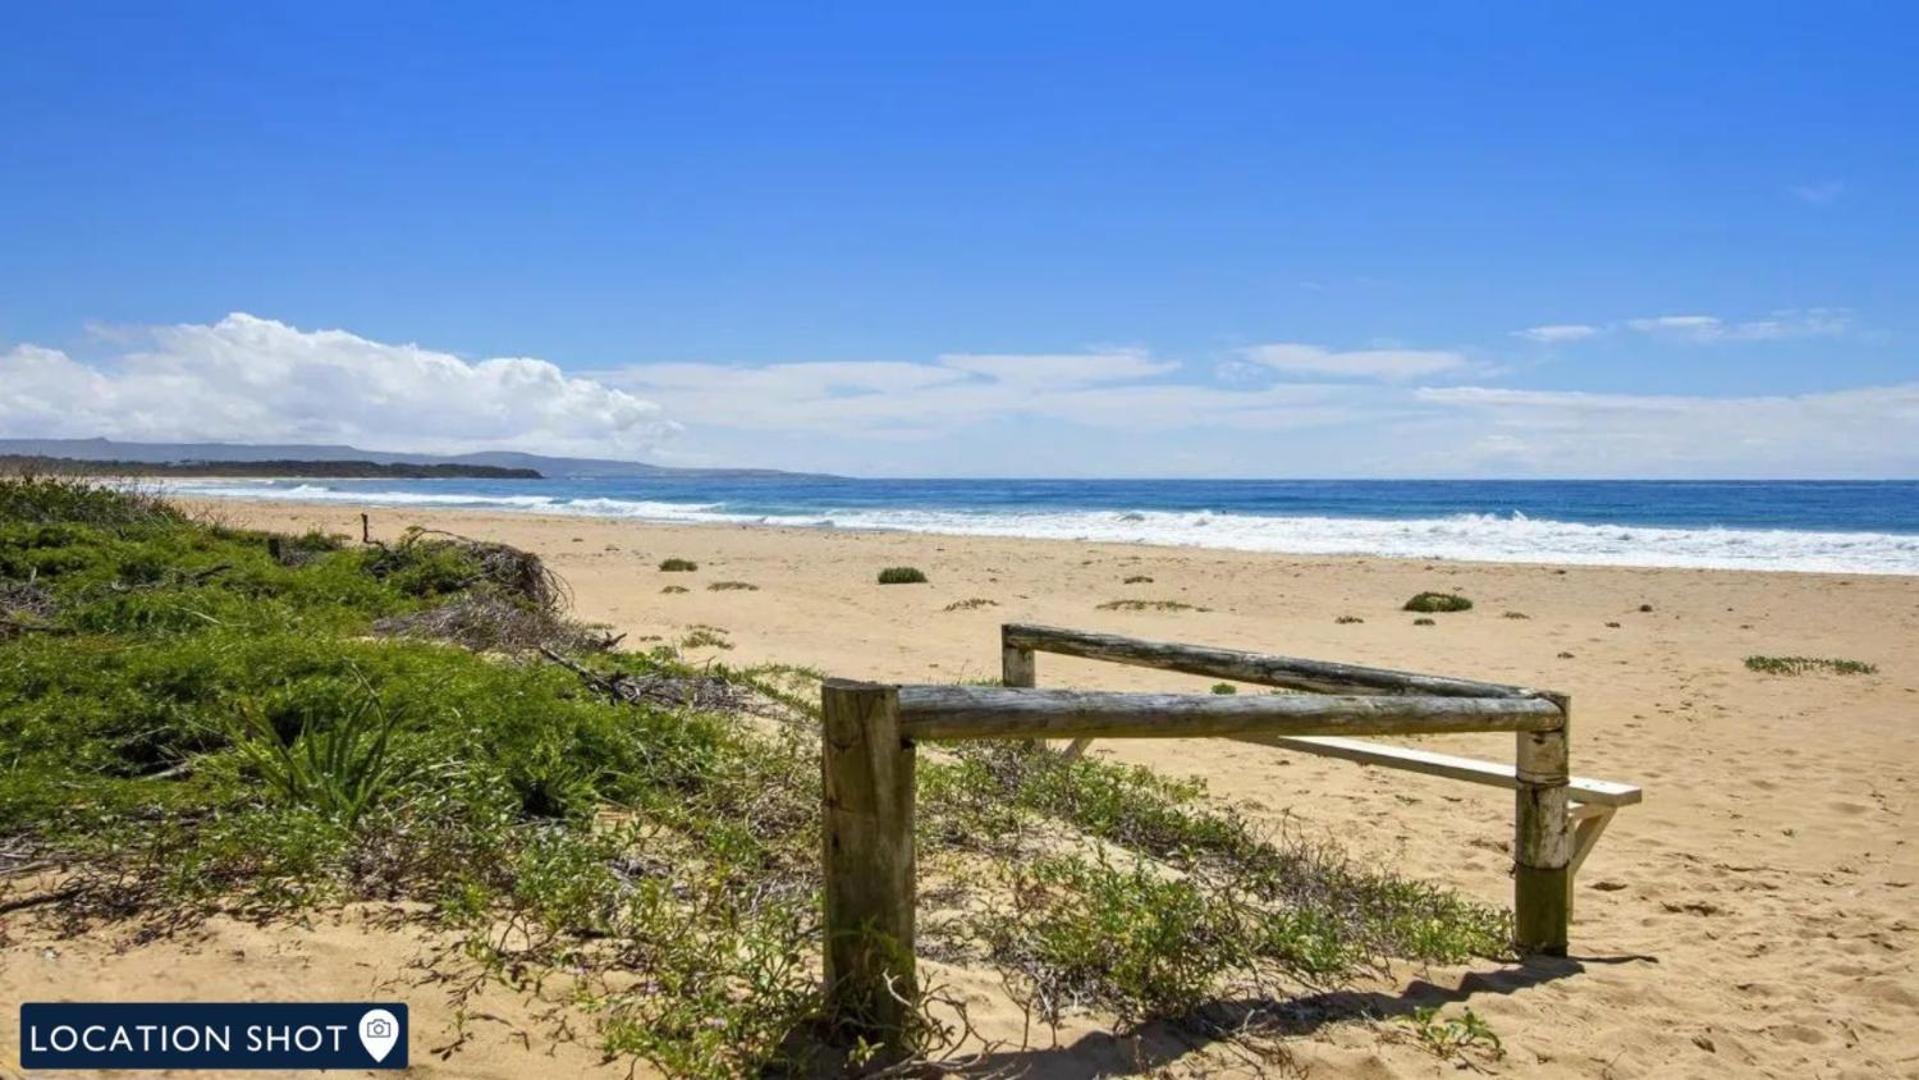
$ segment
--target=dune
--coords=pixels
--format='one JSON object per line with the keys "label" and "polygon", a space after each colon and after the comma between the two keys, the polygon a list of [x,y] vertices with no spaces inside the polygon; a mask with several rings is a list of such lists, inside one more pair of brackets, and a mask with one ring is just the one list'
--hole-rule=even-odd
{"label": "dune", "polygon": [[[1504,1054],[1468,1053],[1475,1068],[1524,1076],[1919,1076],[1916,888],[1919,859],[1906,831],[1919,773],[1919,578],[1288,556],[1076,542],[716,526],[408,509],[371,514],[376,538],[419,523],[536,551],[571,584],[577,614],[640,641],[709,630],[694,655],[809,665],[834,676],[937,683],[998,677],[998,624],[1024,621],[1549,687],[1573,696],[1572,771],[1644,786],[1645,803],[1621,811],[1581,874],[1570,958],[1394,970],[1342,993],[1303,997],[1288,1013],[1291,1063],[1315,1076],[1411,1077],[1450,1074],[1417,1010],[1438,1005],[1441,1020],[1469,1007],[1499,1038]],[[1092,752],[1205,782],[1258,817],[1335,838],[1358,855],[1501,905],[1510,900],[1511,795],[1494,789],[1218,740],[1095,743]],[[337,923],[289,937],[220,924],[193,946],[50,938],[16,923],[0,950],[0,987],[15,1001],[50,992],[138,997],[164,972],[190,974],[194,991],[243,998],[270,991],[257,960],[295,950],[304,984],[358,994],[383,979],[404,979],[426,942]],[[1118,1040],[1095,1018],[1078,1018],[996,1063],[1046,1077],[1141,1071],[1234,1074],[1256,1067],[1205,1041],[1155,1028]],[[551,1050],[552,1017],[495,990],[472,1037],[444,1067],[449,1075],[614,1075],[579,1045]],[[1206,691],[1216,680],[1041,655],[1042,686]],[[360,533],[357,507],[221,502],[207,511],[251,527]],[[1018,1041],[1022,1021],[984,973],[938,968],[990,1035]],[[1875,665],[1873,672],[1775,674],[1746,668],[1749,655],[1841,657]],[[1420,740],[1428,749],[1510,761],[1511,736],[1468,735]],[[423,1018],[414,1057],[459,1037],[448,1009]],[[1473,609],[1418,616],[1401,608],[1421,591],[1470,597]],[[925,571],[926,584],[879,586],[878,571],[904,565]],[[665,558],[693,559],[697,571],[662,574]]]}

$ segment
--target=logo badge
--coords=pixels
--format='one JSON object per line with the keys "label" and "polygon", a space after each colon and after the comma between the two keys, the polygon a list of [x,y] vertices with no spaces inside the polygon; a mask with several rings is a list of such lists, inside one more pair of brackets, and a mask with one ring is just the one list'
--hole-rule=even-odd
{"label": "logo badge", "polygon": [[377,1008],[368,1011],[361,1017],[358,1027],[358,1037],[363,1047],[376,1063],[384,1060],[396,1044],[400,1031],[398,1019],[390,1012],[384,1009]]}

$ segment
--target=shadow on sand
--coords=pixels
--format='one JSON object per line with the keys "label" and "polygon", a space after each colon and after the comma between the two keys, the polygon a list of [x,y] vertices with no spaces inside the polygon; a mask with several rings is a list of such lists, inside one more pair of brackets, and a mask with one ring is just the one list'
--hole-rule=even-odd
{"label": "shadow on sand", "polygon": [[1535,958],[1493,971],[1467,973],[1454,989],[1416,979],[1400,992],[1333,991],[1284,1000],[1258,999],[1213,1002],[1183,1017],[1147,1024],[1124,1035],[1101,1032],[1086,1034],[1068,1045],[1003,1051],[987,1055],[978,1065],[984,1072],[1058,1080],[1082,1080],[1157,1069],[1207,1046],[1226,1042],[1241,1033],[1267,1040],[1308,1035],[1326,1025],[1344,1021],[1391,1019],[1412,1014],[1418,1008],[1468,1001],[1478,995],[1506,995],[1578,974],[1589,964],[1656,962],[1655,958],[1631,955],[1614,957]]}

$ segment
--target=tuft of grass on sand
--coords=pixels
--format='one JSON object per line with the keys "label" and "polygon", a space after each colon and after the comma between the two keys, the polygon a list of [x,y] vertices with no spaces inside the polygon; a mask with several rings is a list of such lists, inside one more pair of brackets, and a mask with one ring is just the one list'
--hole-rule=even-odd
{"label": "tuft of grass on sand", "polygon": [[1412,625],[1417,626],[1432,626],[1436,625],[1436,621],[1429,617],[1421,617],[1413,620]]}
{"label": "tuft of grass on sand", "polygon": [[1146,575],[1132,575],[1123,579],[1123,584],[1147,584],[1154,583],[1154,578]]}
{"label": "tuft of grass on sand", "polygon": [[[565,621],[565,591],[528,552],[428,533],[388,546],[302,541],[193,521],[163,505],[0,480],[0,605],[41,628],[0,638],[0,848],[60,868],[55,879],[0,877],[0,900],[77,934],[114,920],[152,938],[230,910],[267,922],[374,900],[455,940],[433,982],[461,1009],[478,976],[524,990],[563,977],[577,1033],[627,1069],[698,1078],[840,1073],[848,1050],[829,1041],[819,967],[819,671],[686,663],[665,643],[642,654],[556,636],[532,651],[498,651],[461,628],[503,609]],[[919,761],[917,826],[921,877],[959,917],[921,920],[924,954],[998,973],[1012,999],[1050,1023],[1083,1009],[1129,1022],[1190,1017],[1223,998],[1284,1001],[1298,993],[1359,987],[1388,962],[1441,963],[1508,955],[1510,917],[1445,889],[1352,861],[1336,846],[1266,825],[1189,780],[1009,743],[968,743]],[[932,993],[916,1000],[912,1041],[926,1062],[962,1056]],[[679,647],[726,646],[721,628],[693,625]],[[432,633],[374,634],[382,621]]]}
{"label": "tuft of grass on sand", "polygon": [[1815,672],[1844,675],[1861,674],[1874,674],[1878,670],[1875,665],[1854,660],[1835,658],[1820,658],[1796,656],[1772,656],[1755,655],[1745,658],[1744,664],[1747,669],[1761,673],[1792,676]]}
{"label": "tuft of grass on sand", "polygon": [[929,578],[920,570],[910,566],[887,567],[880,571],[877,579],[879,584],[886,585],[928,583]]}
{"label": "tuft of grass on sand", "polygon": [[728,632],[722,628],[701,624],[695,624],[688,628],[690,632],[681,638],[678,644],[681,649],[692,649],[706,647],[711,647],[730,651],[734,646],[726,636]]}
{"label": "tuft of grass on sand", "polygon": [[1215,695],[1228,696],[1237,694],[1237,687],[1233,684],[1225,682],[1217,682],[1211,688],[1211,693]]}
{"label": "tuft of grass on sand", "polygon": [[697,571],[698,567],[697,563],[691,560],[675,557],[665,559],[659,563],[658,568],[660,572],[690,572]]}
{"label": "tuft of grass on sand", "polygon": [[1456,594],[1433,592],[1420,592],[1408,600],[1401,609],[1410,612],[1433,613],[1443,613],[1470,610],[1473,606],[1472,600]]}
{"label": "tuft of grass on sand", "polygon": [[729,581],[718,581],[711,583],[707,586],[707,591],[758,591],[758,586],[747,582],[727,580]]}
{"label": "tuft of grass on sand", "polygon": [[1096,610],[1111,611],[1153,611],[1174,612],[1187,611],[1206,612],[1212,609],[1174,600],[1117,599],[1099,604]]}
{"label": "tuft of grass on sand", "polygon": [[973,597],[952,602],[944,606],[943,611],[952,612],[978,609],[988,607],[996,607],[999,603],[991,599],[979,597]]}
{"label": "tuft of grass on sand", "polygon": [[1506,1053],[1502,1041],[1494,1029],[1469,1007],[1464,1008],[1461,1017],[1454,1019],[1440,1017],[1438,1005],[1416,1007],[1410,1015],[1400,1018],[1415,1042],[1442,1060],[1456,1060],[1458,1068],[1482,1071],[1469,1057],[1472,1052],[1492,1060],[1504,1058]]}
{"label": "tuft of grass on sand", "polygon": [[1334,620],[1336,624],[1346,625],[1353,624],[1362,624],[1366,620],[1357,616],[1348,614],[1337,616]]}
{"label": "tuft of grass on sand", "polygon": [[1531,617],[1523,612],[1510,610],[1503,613],[1501,617],[1505,619],[1514,620],[1526,620]]}
{"label": "tuft of grass on sand", "polygon": [[688,593],[689,589],[683,586],[675,585],[669,585],[664,587],[659,591],[663,594],[681,594]]}

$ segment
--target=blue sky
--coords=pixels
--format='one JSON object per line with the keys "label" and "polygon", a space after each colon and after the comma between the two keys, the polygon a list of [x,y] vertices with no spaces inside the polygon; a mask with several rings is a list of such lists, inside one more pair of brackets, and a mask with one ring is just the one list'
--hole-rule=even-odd
{"label": "blue sky", "polygon": [[[56,5],[9,10],[0,55],[0,433],[343,440],[389,449],[501,446],[861,472],[1304,475],[1917,475],[1919,456],[1919,67],[1909,56],[1919,16],[1901,5],[1114,5],[567,6],[562,13],[400,5]],[[365,409],[362,383],[391,407]]]}

